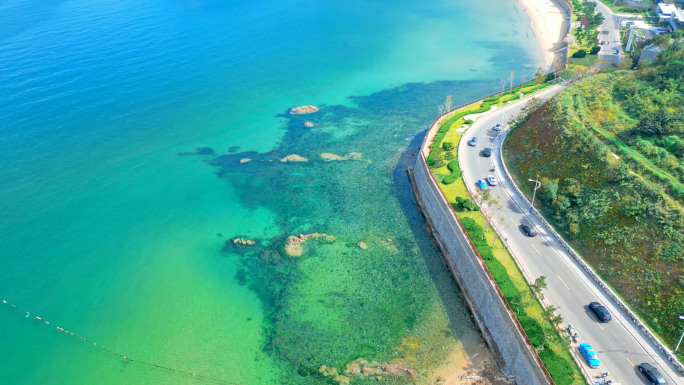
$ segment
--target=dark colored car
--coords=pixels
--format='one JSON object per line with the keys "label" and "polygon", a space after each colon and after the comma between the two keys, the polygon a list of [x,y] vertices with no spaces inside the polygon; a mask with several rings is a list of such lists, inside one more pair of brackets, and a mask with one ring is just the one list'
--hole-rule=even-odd
{"label": "dark colored car", "polygon": [[610,313],[609,312],[604,306],[597,302],[592,302],[589,304],[589,308],[594,314],[600,322],[609,322],[612,318]]}
{"label": "dark colored car", "polygon": [[473,146],[475,146],[477,142],[477,138],[475,137],[473,137],[468,143],[468,145]]}
{"label": "dark colored car", "polygon": [[530,237],[533,237],[537,235],[537,233],[535,229],[530,225],[523,224],[522,223],[521,228],[526,235]]}
{"label": "dark colored car", "polygon": [[663,376],[651,365],[647,363],[643,363],[638,365],[638,369],[644,376],[650,384],[655,385],[666,385],[667,383]]}
{"label": "dark colored car", "polygon": [[492,151],[492,149],[488,147],[485,147],[483,151],[483,155],[486,157],[491,157]]}

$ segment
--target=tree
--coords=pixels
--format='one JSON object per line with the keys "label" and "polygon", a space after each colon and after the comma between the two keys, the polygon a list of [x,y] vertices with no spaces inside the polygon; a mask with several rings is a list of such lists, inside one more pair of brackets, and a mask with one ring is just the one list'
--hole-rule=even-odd
{"label": "tree", "polygon": [[452,97],[452,95],[448,95],[444,103],[446,109],[447,115],[447,117],[449,117],[451,113],[451,108],[453,104]]}
{"label": "tree", "polygon": [[542,291],[543,289],[547,288],[546,276],[541,276],[535,279],[534,285],[530,285],[535,293],[540,299],[544,298]]}
{"label": "tree", "polygon": [[586,52],[584,49],[580,49],[571,55],[573,56],[571,57],[576,58],[582,58],[586,57]]}
{"label": "tree", "polygon": [[535,73],[535,82],[536,84],[540,84],[543,82],[544,82],[546,75],[544,70],[540,67],[539,67]]}
{"label": "tree", "polygon": [[514,80],[514,71],[511,71],[510,76],[510,84],[511,92],[512,92]]}
{"label": "tree", "polygon": [[590,50],[590,52],[588,52],[592,55],[595,55],[600,51],[601,47],[599,46],[593,46]]}
{"label": "tree", "polygon": [[625,57],[625,58],[620,59],[620,60],[618,63],[618,69],[623,70],[627,70],[631,69],[633,64],[633,60],[630,58]]}

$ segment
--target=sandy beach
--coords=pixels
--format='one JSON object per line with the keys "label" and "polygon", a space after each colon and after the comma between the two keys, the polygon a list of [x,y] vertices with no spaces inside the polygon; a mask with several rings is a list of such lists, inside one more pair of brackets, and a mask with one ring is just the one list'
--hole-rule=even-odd
{"label": "sandy beach", "polygon": [[551,66],[554,62],[554,56],[563,57],[554,52],[564,47],[563,37],[566,33],[569,20],[566,11],[559,3],[566,4],[561,0],[518,0],[523,10],[531,20],[532,25],[547,62],[547,66]]}

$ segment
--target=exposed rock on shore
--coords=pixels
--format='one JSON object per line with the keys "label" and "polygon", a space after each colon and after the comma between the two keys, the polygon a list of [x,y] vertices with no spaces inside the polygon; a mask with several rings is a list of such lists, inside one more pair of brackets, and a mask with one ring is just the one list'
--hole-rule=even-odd
{"label": "exposed rock on shore", "polygon": [[320,154],[320,156],[323,160],[328,161],[337,161],[354,160],[358,160],[362,159],[362,154],[360,153],[354,152],[350,152],[350,153],[344,156],[336,155],[338,154],[328,153],[324,153]]}
{"label": "exposed rock on shore", "polygon": [[289,113],[293,115],[308,114],[317,112],[319,110],[316,106],[312,105],[307,105],[303,106],[300,106],[289,109]]}
{"label": "exposed rock on shore", "polygon": [[316,127],[314,123],[310,121],[306,121],[304,124],[305,127],[310,128]]}
{"label": "exposed rock on shore", "polygon": [[309,239],[317,239],[321,238],[329,242],[335,240],[335,236],[323,233],[313,233],[309,234],[300,234],[297,236],[289,236],[284,249],[286,254],[293,257],[298,257],[302,255],[303,251],[302,245]]}
{"label": "exposed rock on shore", "polygon": [[280,160],[282,162],[306,162],[309,160],[308,159],[296,154],[292,154],[285,157]]}

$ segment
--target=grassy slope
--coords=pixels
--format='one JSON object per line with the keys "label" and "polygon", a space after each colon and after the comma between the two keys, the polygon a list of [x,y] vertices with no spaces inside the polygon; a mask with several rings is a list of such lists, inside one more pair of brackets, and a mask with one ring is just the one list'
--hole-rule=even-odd
{"label": "grassy slope", "polygon": [[634,80],[631,73],[620,72],[595,76],[574,85],[531,115],[527,123],[512,132],[506,143],[507,157],[520,178],[540,178],[544,184],[537,197],[544,214],[596,270],[669,345],[674,346],[681,330],[676,318],[684,307],[684,258],[682,254],[684,219],[681,198],[676,189],[682,184],[670,172],[653,163],[633,145],[619,139],[632,130],[638,121],[616,84],[625,84]]}

